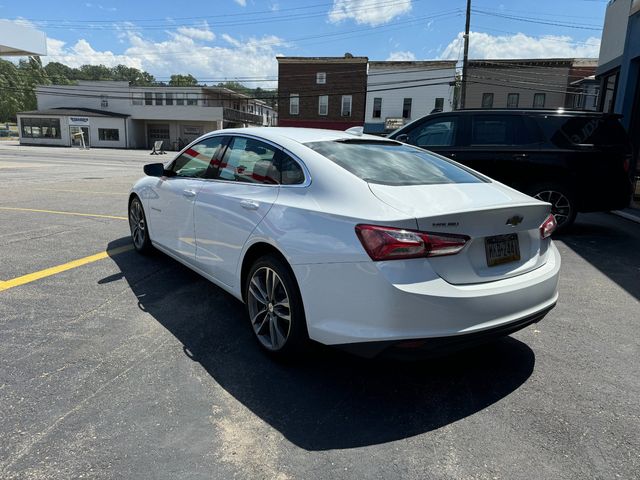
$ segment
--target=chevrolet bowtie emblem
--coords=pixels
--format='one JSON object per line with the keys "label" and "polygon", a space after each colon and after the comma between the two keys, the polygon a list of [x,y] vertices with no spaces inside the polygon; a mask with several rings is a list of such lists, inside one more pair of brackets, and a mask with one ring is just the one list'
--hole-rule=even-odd
{"label": "chevrolet bowtie emblem", "polygon": [[523,217],[519,215],[515,215],[507,219],[506,224],[506,225],[510,225],[514,227],[518,225],[523,222]]}

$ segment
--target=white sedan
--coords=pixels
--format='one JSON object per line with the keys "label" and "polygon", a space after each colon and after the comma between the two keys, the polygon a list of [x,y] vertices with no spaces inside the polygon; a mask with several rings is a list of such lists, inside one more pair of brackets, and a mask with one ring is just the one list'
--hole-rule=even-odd
{"label": "white sedan", "polygon": [[303,348],[308,339],[371,356],[385,351],[396,353],[461,345],[511,333],[541,319],[556,304],[560,256],[550,237],[556,225],[549,206],[452,161],[396,141],[346,132],[291,128],[248,128],[214,131],[193,142],[167,164],[145,165],[146,176],[134,184],[129,201],[129,217],[134,247],[143,254],[154,247],[187,266],[247,304],[249,321],[261,346],[273,354],[288,355]]}

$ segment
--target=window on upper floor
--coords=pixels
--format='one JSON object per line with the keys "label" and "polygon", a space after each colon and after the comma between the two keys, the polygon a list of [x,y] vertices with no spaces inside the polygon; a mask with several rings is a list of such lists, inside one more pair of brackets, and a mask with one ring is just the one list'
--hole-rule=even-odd
{"label": "window on upper floor", "polygon": [[149,106],[152,105],[153,105],[153,93],[151,92],[145,92],[144,95],[145,101],[145,105]]}
{"label": "window on upper floor", "polygon": [[143,100],[144,96],[143,93],[132,93],[132,105],[139,105],[137,106],[143,105]]}
{"label": "window on upper floor", "polygon": [[155,105],[160,106],[164,105],[163,104],[164,98],[164,94],[159,92],[156,92],[155,95]]}
{"label": "window on upper floor", "polygon": [[101,108],[108,108],[108,96],[104,95],[101,95]]}
{"label": "window on upper floor", "polygon": [[375,118],[381,118],[382,98],[378,97],[375,97],[373,101],[373,106],[372,117]]}
{"label": "window on upper floor", "polygon": [[185,105],[184,104],[184,93],[175,93],[175,101],[176,105],[181,106]]}
{"label": "window on upper floor", "polygon": [[517,93],[509,93],[507,97],[507,108],[518,108],[519,104],[519,94]]}
{"label": "window on upper floor", "polygon": [[442,97],[437,97],[436,99],[435,97],[434,110],[439,111],[443,111],[444,107],[444,98]]}
{"label": "window on upper floor", "polygon": [[196,106],[198,103],[197,94],[193,93],[187,93],[186,105],[191,106]]}
{"label": "window on upper floor", "polygon": [[492,93],[483,93],[482,96],[482,108],[492,108],[493,106],[494,94]]}
{"label": "window on upper floor", "polygon": [[411,117],[412,98],[404,98],[403,102],[403,106],[402,117],[406,119],[412,118]]}
{"label": "window on upper floor", "polygon": [[316,83],[319,84],[326,84],[326,72],[317,72],[316,75]]}
{"label": "window on upper floor", "polygon": [[166,92],[168,93],[165,93],[165,104],[169,106],[173,105],[174,101],[174,94],[170,92]]}
{"label": "window on upper floor", "polygon": [[545,93],[535,93],[534,95],[533,104],[533,108],[543,108],[545,107],[546,95]]}

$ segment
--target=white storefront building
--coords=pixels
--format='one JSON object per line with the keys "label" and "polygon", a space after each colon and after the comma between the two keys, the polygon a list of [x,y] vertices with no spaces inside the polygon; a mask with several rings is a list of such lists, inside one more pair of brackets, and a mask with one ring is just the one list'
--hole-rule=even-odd
{"label": "white storefront building", "polygon": [[365,133],[383,134],[434,111],[452,111],[456,69],[456,61],[370,61],[368,67],[366,108],[365,113]]}
{"label": "white storefront building", "polygon": [[156,141],[162,140],[164,149],[177,150],[206,132],[224,128],[254,126],[272,126],[277,124],[277,116],[274,109],[261,100],[253,99],[228,89],[217,87],[133,87],[126,82],[108,81],[78,81],[76,85],[62,85],[40,86],[36,89],[38,111],[18,113],[21,143],[71,146],[79,139],[78,133],[82,132],[88,146],[123,148],[151,148]]}

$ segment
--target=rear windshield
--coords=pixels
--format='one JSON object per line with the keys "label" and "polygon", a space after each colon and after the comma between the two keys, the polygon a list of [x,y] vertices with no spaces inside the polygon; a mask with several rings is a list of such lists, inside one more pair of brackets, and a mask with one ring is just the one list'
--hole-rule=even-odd
{"label": "rear windshield", "polygon": [[439,157],[417,148],[390,142],[363,141],[355,142],[332,141],[311,142],[305,145],[362,179],[370,183],[399,186],[404,185],[417,185],[463,183],[480,183],[484,180],[470,171]]}
{"label": "rear windshield", "polygon": [[570,145],[591,144],[599,146],[628,145],[629,140],[623,126],[615,117],[599,116],[581,116],[575,117],[557,116],[538,117],[538,122],[547,137],[554,145],[562,147]]}

